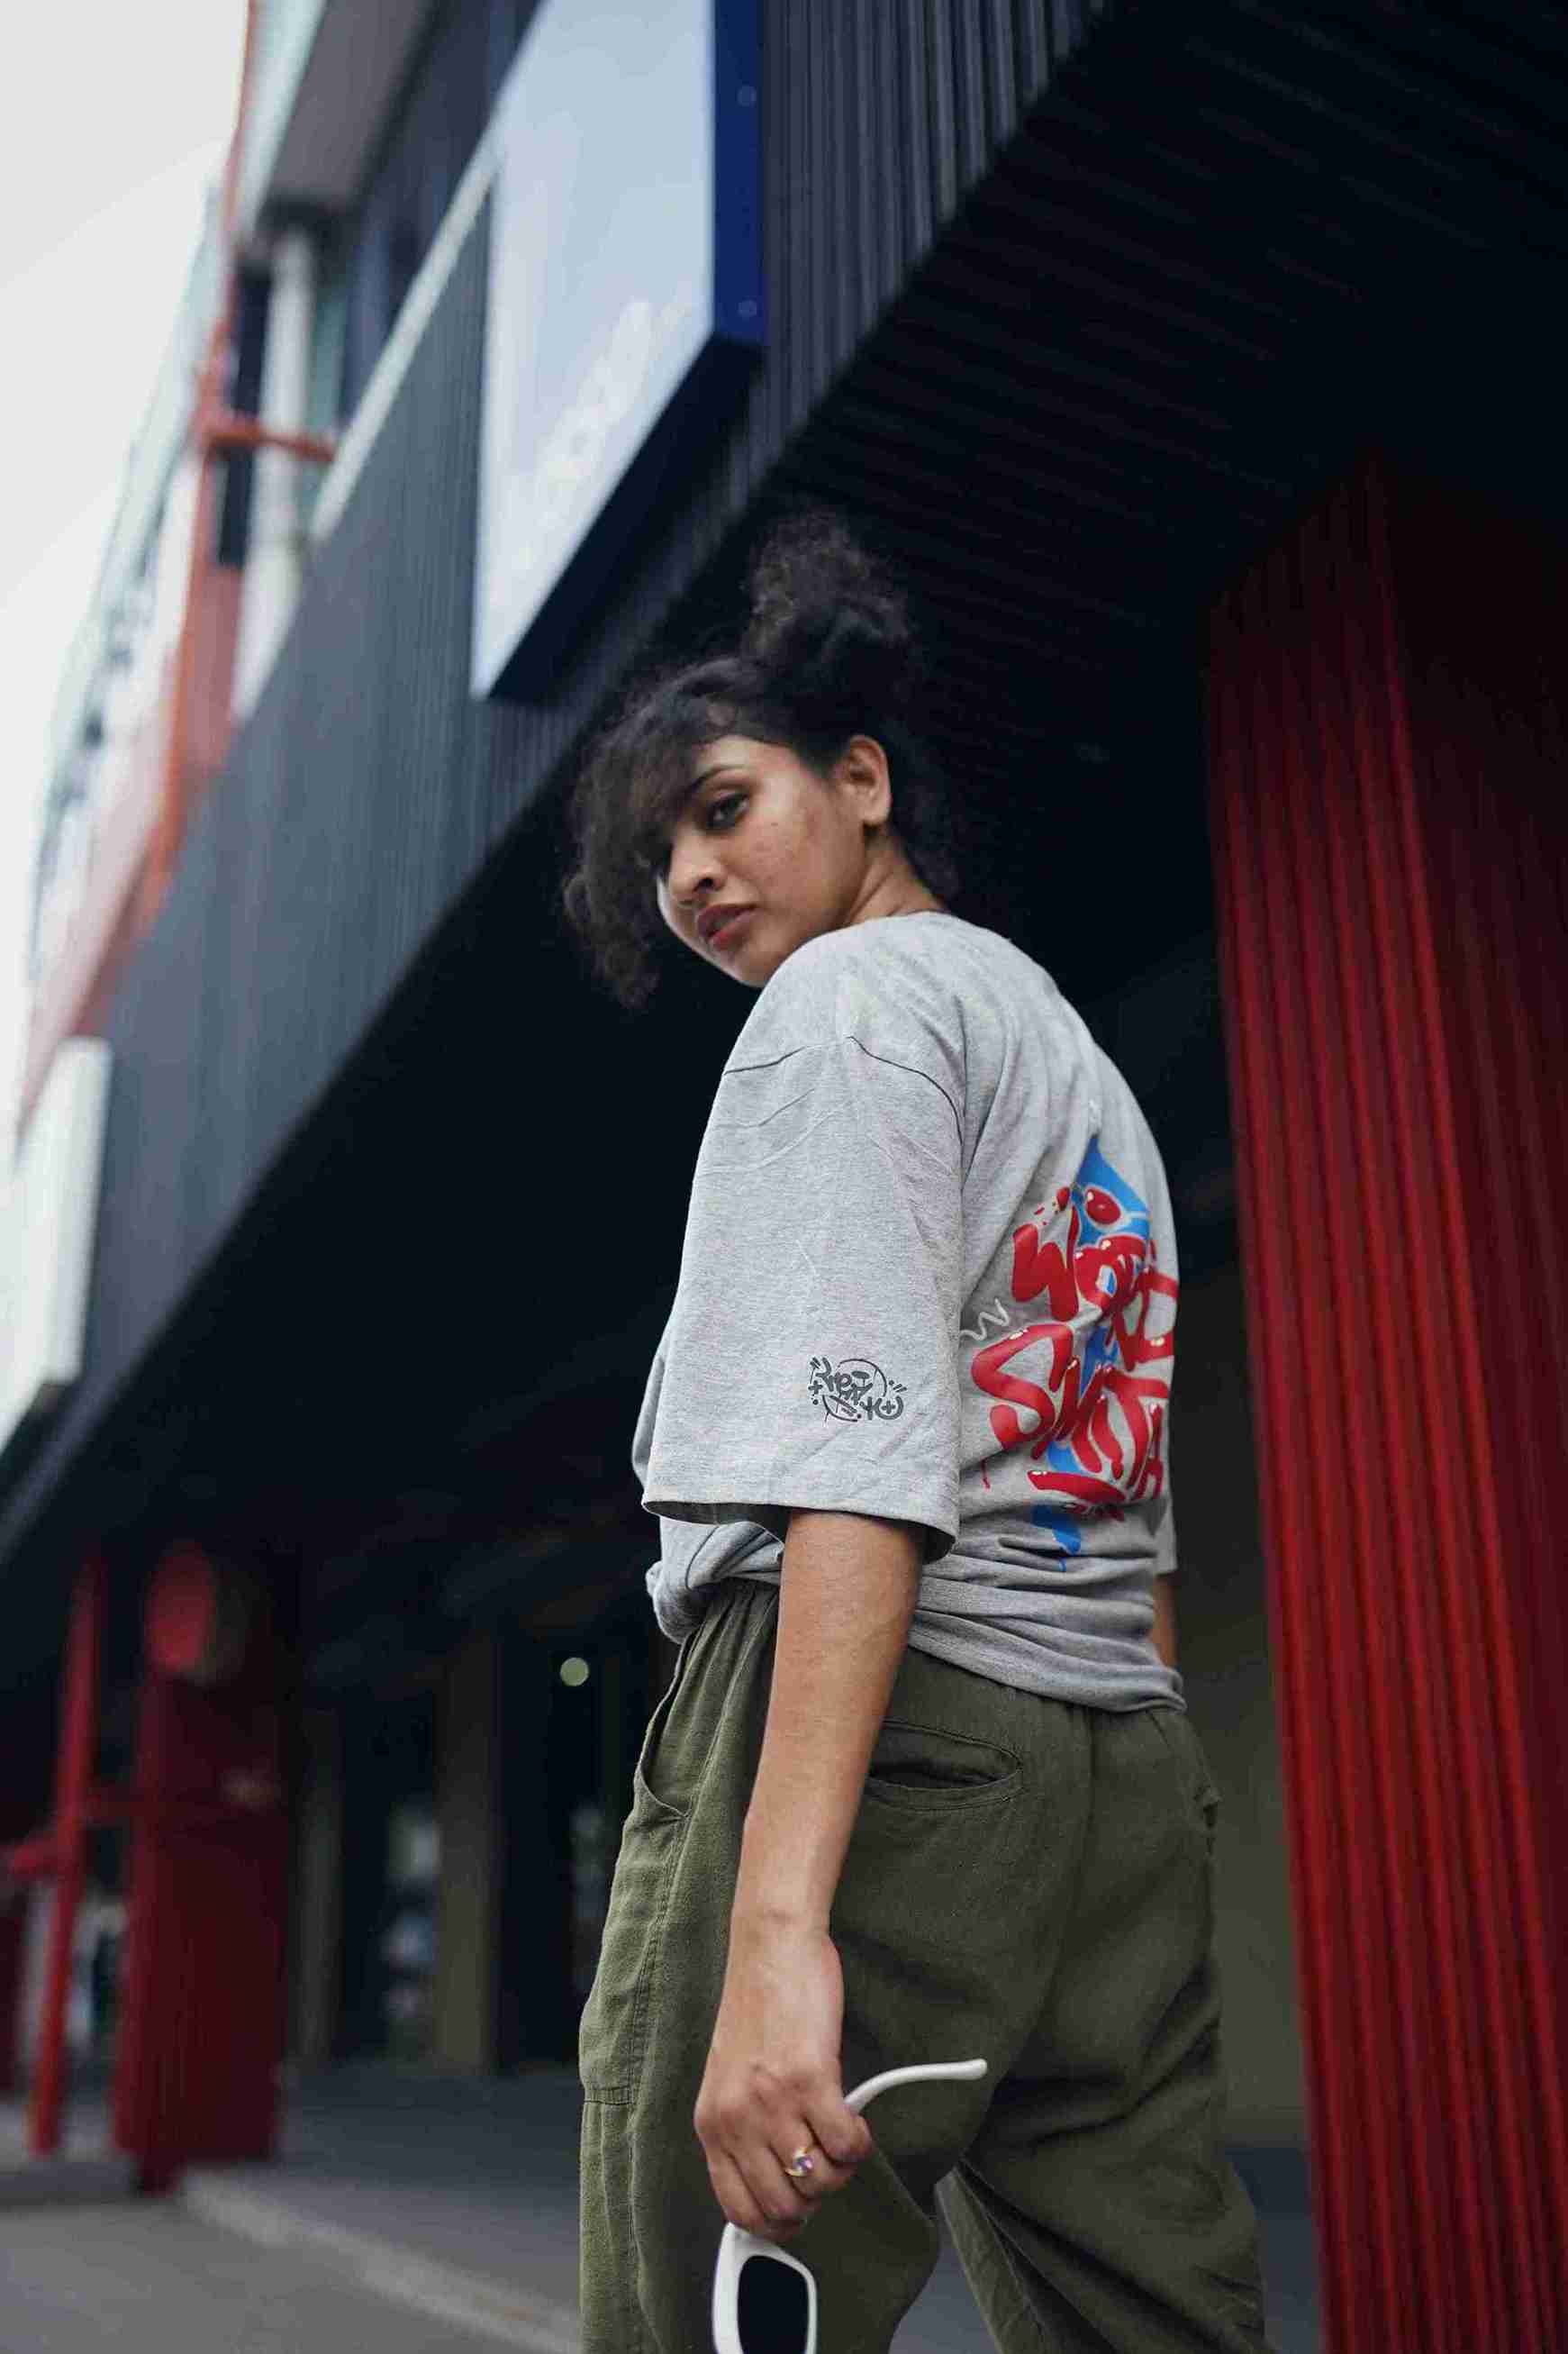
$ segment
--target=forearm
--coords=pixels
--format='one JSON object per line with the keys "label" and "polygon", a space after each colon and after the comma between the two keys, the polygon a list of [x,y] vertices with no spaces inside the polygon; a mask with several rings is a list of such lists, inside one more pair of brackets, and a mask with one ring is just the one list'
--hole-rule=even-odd
{"label": "forearm", "polygon": [[746,1823],[733,1914],[736,1926],[790,1924],[825,1928],[874,1744],[904,1651],[918,1593],[923,1532],[911,1525],[854,1514],[804,1511],[793,1513],[784,1550],[770,1700],[759,1763]]}

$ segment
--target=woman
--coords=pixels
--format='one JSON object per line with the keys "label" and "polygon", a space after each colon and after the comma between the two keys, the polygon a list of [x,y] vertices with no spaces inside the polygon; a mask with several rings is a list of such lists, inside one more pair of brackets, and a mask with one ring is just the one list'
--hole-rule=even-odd
{"label": "woman", "polygon": [[[905,717],[914,643],[902,599],[833,514],[816,509],[777,528],[752,569],[753,622],[737,651],[641,682],[594,748],[579,779],[568,911],[623,1002],[646,996],[658,927],[758,996],[722,1075],[695,1171],[678,1292],[650,1378],[632,1458],[663,1544],[648,1583],[659,1623],[682,1649],[645,1737],[593,1989],[582,2018],[582,2319],[586,2354],[686,2354],[709,2345],[708,2287],[724,2221],[789,2243],[817,2277],[823,2354],[881,2354],[937,2259],[936,2190],[992,2335],[1001,2349],[1250,2349],[1264,2345],[1255,2215],[1226,2157],[1210,1882],[1216,1795],[1175,1672],[1167,1432],[1177,1287],[1171,1214],[1158,1150],[1128,1087],[1044,971],[1010,942],[949,911],[957,882],[941,780]],[[979,2054],[991,2063],[984,2081],[906,2089],[880,2104],[874,2133],[844,2105],[844,2085],[890,2066]]]}

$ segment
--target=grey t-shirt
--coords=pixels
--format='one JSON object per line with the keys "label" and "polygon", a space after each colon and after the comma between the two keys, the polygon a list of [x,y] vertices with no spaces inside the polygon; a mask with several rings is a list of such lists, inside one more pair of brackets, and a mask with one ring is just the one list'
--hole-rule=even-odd
{"label": "grey t-shirt", "polygon": [[661,1517],[662,1551],[647,1581],[661,1628],[677,1640],[697,1624],[713,1584],[730,1575],[778,1582],[790,1510],[811,1507],[917,1522],[927,1536],[911,1646],[1007,1684],[1116,1711],[1183,1702],[1181,1676],[1163,1665],[1152,1643],[1153,1577],[1175,1569],[1167,1426],[1177,1293],[1175,1235],[1160,1156],[1129,1087],[1044,969],[1001,936],[942,912],[876,919],[816,938],[793,953],[763,988],[724,1069],[696,1163],[677,1294],[649,1379],[631,1451],[646,1509]]}

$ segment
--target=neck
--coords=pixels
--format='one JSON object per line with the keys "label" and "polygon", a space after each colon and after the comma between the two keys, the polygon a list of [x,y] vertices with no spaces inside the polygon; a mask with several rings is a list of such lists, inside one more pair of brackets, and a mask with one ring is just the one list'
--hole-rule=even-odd
{"label": "neck", "polygon": [[852,924],[916,912],[947,912],[944,903],[938,898],[908,866],[900,864],[867,879],[867,885],[848,921]]}

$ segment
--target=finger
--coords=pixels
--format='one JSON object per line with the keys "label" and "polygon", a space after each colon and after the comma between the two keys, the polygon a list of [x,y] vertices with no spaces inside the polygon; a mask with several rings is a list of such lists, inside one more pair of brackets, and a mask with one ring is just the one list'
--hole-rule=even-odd
{"label": "finger", "polygon": [[716,2198],[728,2221],[758,2236],[777,2242],[791,2237],[801,2226],[809,2211],[772,2159],[771,2153],[763,2153],[748,2170],[734,2152],[715,2147],[706,2152],[709,2175]]}
{"label": "finger", "polygon": [[710,2179],[715,2197],[728,2222],[759,2236],[768,2236],[768,2220],[738,2170],[723,2152],[715,2149],[705,2153]]}
{"label": "finger", "polygon": [[842,2180],[874,2149],[874,2140],[863,2118],[849,2109],[840,2094],[826,2094],[805,2105],[806,2129],[797,2148],[810,2137]]}
{"label": "finger", "polygon": [[[787,2149],[777,2154],[779,2164],[797,2194],[812,2209],[827,2195],[843,2187],[852,2179],[853,2168],[836,2165],[810,2125],[803,2120]],[[789,2171],[792,2161],[802,2150],[810,2159],[809,2171],[798,2177]]]}

